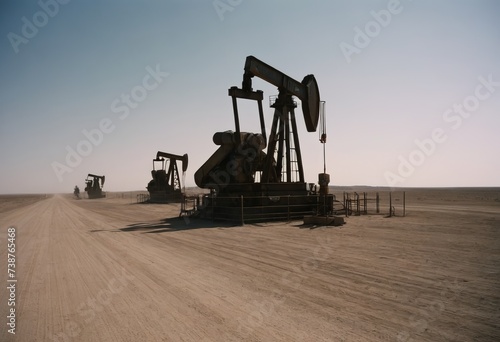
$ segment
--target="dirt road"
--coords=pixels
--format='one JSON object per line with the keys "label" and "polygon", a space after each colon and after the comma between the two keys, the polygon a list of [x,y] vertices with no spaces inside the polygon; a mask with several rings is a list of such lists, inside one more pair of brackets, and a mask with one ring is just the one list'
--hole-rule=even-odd
{"label": "dirt road", "polygon": [[[75,200],[68,196],[56,195],[46,199],[9,210],[0,216],[1,341],[371,341],[499,341],[500,335],[500,205],[491,201],[471,206],[451,205],[428,211],[425,203],[410,204],[407,217],[360,216],[350,218],[342,228],[303,228],[299,222],[238,226],[223,226],[204,221],[177,219],[178,205],[148,205],[132,204],[130,199]],[[8,298],[12,298],[7,277],[7,227],[15,227],[15,335],[8,332],[9,313]]]}

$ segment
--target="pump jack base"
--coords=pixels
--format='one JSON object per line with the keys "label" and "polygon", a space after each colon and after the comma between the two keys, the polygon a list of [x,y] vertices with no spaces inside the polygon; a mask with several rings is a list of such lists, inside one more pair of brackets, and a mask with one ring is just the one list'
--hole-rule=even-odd
{"label": "pump jack base", "polygon": [[328,226],[341,226],[346,223],[345,222],[343,217],[337,216],[305,216],[304,219],[304,225]]}

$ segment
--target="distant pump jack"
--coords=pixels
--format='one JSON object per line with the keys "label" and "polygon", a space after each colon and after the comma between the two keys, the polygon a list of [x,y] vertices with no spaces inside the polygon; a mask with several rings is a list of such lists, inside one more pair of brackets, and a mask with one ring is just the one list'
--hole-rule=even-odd
{"label": "distant pump jack", "polygon": [[[149,193],[150,197],[149,201],[153,203],[157,203],[180,202],[182,199],[184,183],[184,176],[188,166],[188,154],[181,156],[160,151],[158,151],[155,159],[153,159],[153,170],[151,171],[152,179],[148,184],[147,189]],[[178,161],[182,163],[182,182],[179,174],[179,169],[177,165]],[[156,163],[161,163],[161,168],[156,170],[155,166]]]}
{"label": "distant pump jack", "polygon": [[105,176],[100,176],[92,174],[88,174],[88,175],[85,181],[86,185],[85,190],[87,192],[88,196],[89,199],[93,199],[106,197],[105,193],[102,190],[105,180]]}

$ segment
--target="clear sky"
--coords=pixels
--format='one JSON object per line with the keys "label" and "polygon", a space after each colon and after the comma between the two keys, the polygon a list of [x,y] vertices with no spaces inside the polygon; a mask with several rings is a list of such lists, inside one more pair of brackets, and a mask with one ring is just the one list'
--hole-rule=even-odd
{"label": "clear sky", "polygon": [[[331,185],[417,186],[500,186],[500,2],[464,0],[302,1],[239,0],[101,1],[54,0],[28,1],[5,0],[0,8],[0,193],[71,192],[75,184],[83,188],[87,173],[105,174],[107,191],[145,190],[157,150],[181,155],[188,152],[190,160],[185,180],[188,186],[194,186],[194,172],[217,150],[211,139],[215,132],[234,129],[231,100],[226,89],[241,85],[245,56],[253,55],[299,81],[307,74],[314,74],[318,82],[322,100],[326,101],[327,129],[327,172],[331,174]],[[323,169],[322,150],[317,133],[306,132],[301,111],[296,111],[307,183],[316,181]],[[268,106],[268,96],[277,94],[276,87],[256,78],[253,87],[264,91],[266,124],[269,132],[273,111]],[[245,107],[240,124],[243,131],[259,132],[257,108]]]}

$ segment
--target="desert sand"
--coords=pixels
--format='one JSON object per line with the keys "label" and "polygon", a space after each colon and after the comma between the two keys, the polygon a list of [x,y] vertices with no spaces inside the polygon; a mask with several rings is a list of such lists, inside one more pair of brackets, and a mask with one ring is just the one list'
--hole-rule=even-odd
{"label": "desert sand", "polygon": [[[406,216],[365,215],[348,217],[343,227],[305,227],[301,221],[238,225],[195,219],[178,219],[179,204],[135,204],[135,193],[109,194],[108,198],[75,200],[70,194],[27,196],[0,196],[0,307],[0,341],[371,341],[500,341],[500,188],[485,189],[408,189],[406,193]],[[10,291],[7,273],[8,227],[15,227],[15,335],[8,332]]]}

